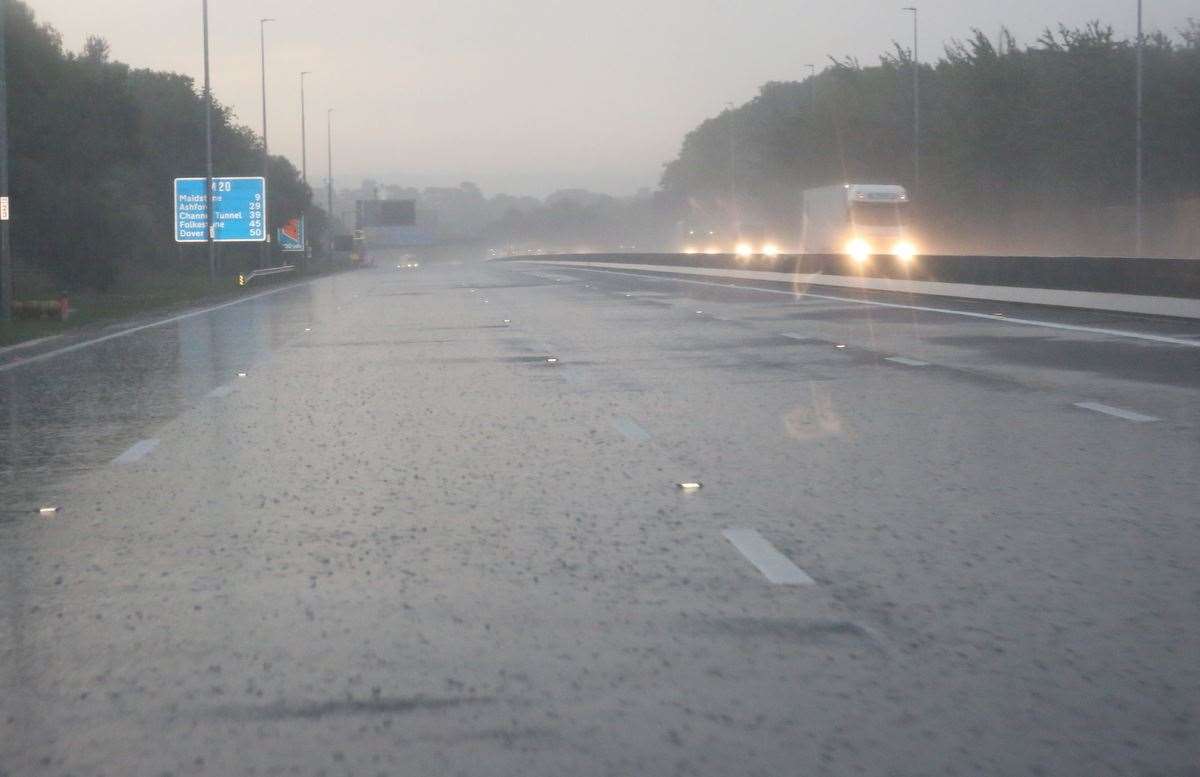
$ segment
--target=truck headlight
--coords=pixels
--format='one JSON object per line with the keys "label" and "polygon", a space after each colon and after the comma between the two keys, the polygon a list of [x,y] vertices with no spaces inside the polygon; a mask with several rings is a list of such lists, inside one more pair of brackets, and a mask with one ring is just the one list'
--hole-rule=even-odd
{"label": "truck headlight", "polygon": [[846,246],[846,253],[857,263],[864,263],[871,257],[871,247],[867,241],[861,238],[857,238],[850,241]]}
{"label": "truck headlight", "polygon": [[908,241],[902,241],[897,243],[893,246],[892,253],[897,259],[906,264],[912,261],[917,254],[917,249],[915,245]]}

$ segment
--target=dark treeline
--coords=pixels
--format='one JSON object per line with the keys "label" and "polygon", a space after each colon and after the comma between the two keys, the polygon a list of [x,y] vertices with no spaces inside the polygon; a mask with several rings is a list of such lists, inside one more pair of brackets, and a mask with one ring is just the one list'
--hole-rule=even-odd
{"label": "dark treeline", "polygon": [[[1120,253],[1132,250],[1135,163],[1135,46],[1097,22],[1083,28],[1048,31],[1029,47],[1020,48],[1006,31],[996,43],[978,31],[968,40],[952,43],[937,62],[921,66],[922,159],[917,198],[919,221],[930,243],[947,250]],[[800,190],[842,181],[913,184],[912,58],[899,46],[876,66],[864,67],[852,59],[838,60],[812,80],[764,85],[755,100],[703,123],[686,137],[680,155],[666,166],[661,186],[691,217],[765,222],[790,235],[795,233]],[[1153,34],[1145,47],[1145,183],[1149,252],[1197,255],[1200,190],[1200,25],[1193,21],[1176,36]]]}
{"label": "dark treeline", "polygon": [[[93,36],[79,54],[64,50],[60,34],[48,24],[40,24],[26,3],[8,2],[8,69],[13,251],[18,265],[68,286],[110,287],[121,274],[207,267],[203,245],[177,248],[173,240],[173,178],[204,175],[204,100],[190,77],[136,68],[111,60],[105,40]],[[216,104],[214,114],[214,174],[221,176],[261,175],[261,144],[252,130],[236,124],[229,108]],[[308,208],[311,197],[297,170],[284,157],[272,157],[267,211],[273,229]],[[253,261],[258,246],[222,245],[223,264],[231,268]],[[320,234],[324,221],[321,212],[309,212],[309,235]]]}

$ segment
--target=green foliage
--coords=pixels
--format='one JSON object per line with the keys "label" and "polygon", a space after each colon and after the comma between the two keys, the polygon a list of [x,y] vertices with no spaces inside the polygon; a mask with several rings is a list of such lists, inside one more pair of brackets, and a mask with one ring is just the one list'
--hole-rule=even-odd
{"label": "green foliage", "polygon": [[[173,241],[172,180],[177,177],[204,175],[204,101],[191,78],[178,74],[135,69],[111,60],[108,42],[91,35],[79,55],[64,50],[60,34],[47,24],[39,24],[26,3],[8,2],[8,69],[13,248],[20,264],[52,274],[64,288],[109,288],[122,272],[138,273],[199,268],[206,262],[203,246],[177,247]],[[220,176],[261,175],[261,143],[252,131],[234,123],[229,108],[214,104],[214,173]],[[311,195],[293,164],[275,155],[270,161],[268,212],[272,230],[311,207]],[[251,262],[257,247],[222,248],[228,266]]]}

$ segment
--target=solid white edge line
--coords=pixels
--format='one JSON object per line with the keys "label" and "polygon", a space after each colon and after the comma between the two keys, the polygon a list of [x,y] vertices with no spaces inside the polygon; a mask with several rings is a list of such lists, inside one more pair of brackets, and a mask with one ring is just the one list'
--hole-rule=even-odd
{"label": "solid white edge line", "polygon": [[722,535],[774,585],[812,585],[816,582],[789,559],[776,549],[754,529],[738,528],[731,528],[723,530]]}
{"label": "solid white edge line", "polygon": [[0,372],[39,362],[64,354],[72,352],[114,339],[149,329],[166,325],[190,318],[207,314],[221,309],[292,289],[313,282],[316,278],[269,290],[206,308],[189,312],[164,319],[133,327],[61,348],[0,365]]}
{"label": "solid white edge line", "polygon": [[1130,411],[1096,402],[1080,402],[1075,404],[1076,407],[1111,416],[1135,422],[1143,423],[1160,421],[1159,418]]}
{"label": "solid white edge line", "polygon": [[884,360],[912,367],[920,367],[929,366],[928,362],[918,360],[900,356],[894,356],[890,357],[886,357]]}
{"label": "solid white edge line", "polygon": [[0,355],[35,346],[40,345],[53,340],[59,339],[64,335],[58,334],[22,341],[15,344],[0,348]]}
{"label": "solid white edge line", "polygon": [[123,465],[135,463],[151,453],[159,445],[160,441],[156,438],[149,438],[140,440],[129,447],[111,462],[116,465]]}
{"label": "solid white edge line", "polygon": [[579,271],[631,276],[659,282],[675,282],[756,291],[790,296],[797,299],[805,297],[888,308],[947,314],[993,321],[1000,323],[1009,323],[1102,335],[1138,339],[1196,348],[1200,348],[1200,340],[1185,340],[1167,336],[1058,323],[958,310],[856,299],[833,295],[828,295],[777,289],[730,283],[721,283],[676,277],[657,277],[646,273],[668,273],[686,268],[657,268],[649,266],[643,272],[629,272],[618,270],[598,269],[567,264],[571,268]]}

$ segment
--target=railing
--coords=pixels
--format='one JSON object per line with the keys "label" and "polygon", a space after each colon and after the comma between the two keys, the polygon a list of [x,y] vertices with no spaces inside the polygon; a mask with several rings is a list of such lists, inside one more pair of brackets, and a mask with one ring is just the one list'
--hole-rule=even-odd
{"label": "railing", "polygon": [[285,265],[276,267],[259,269],[254,270],[247,274],[240,274],[237,276],[238,286],[246,286],[256,278],[292,272],[296,271],[296,266],[292,265]]}
{"label": "railing", "polygon": [[905,261],[890,256],[872,257],[862,262],[843,255],[818,254],[744,258],[730,254],[600,254],[534,255],[500,260],[691,276],[702,275],[786,285],[793,291],[804,291],[810,286],[828,286],[874,292],[926,295],[1200,319],[1200,261],[1183,259],[1087,257],[917,256]]}

